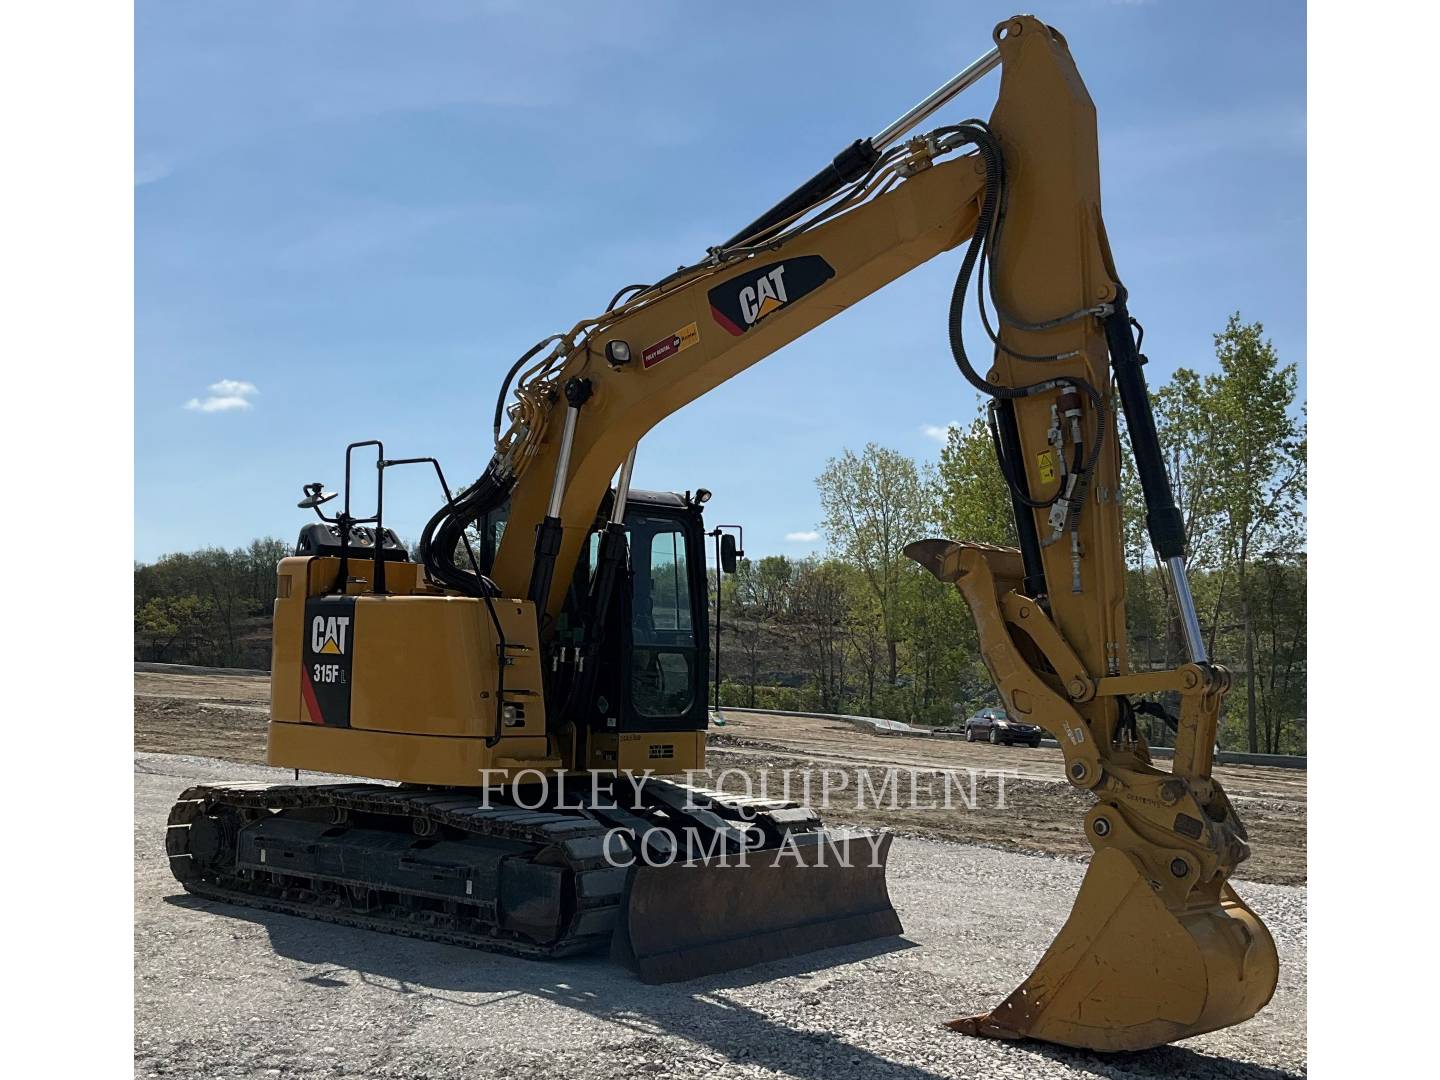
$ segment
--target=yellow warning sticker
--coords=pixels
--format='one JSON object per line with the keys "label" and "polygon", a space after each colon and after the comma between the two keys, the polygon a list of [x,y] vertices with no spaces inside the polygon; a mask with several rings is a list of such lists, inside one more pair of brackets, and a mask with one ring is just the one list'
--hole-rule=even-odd
{"label": "yellow warning sticker", "polygon": [[1051,449],[1041,450],[1037,455],[1037,462],[1039,478],[1042,482],[1054,482],[1056,478],[1055,459]]}

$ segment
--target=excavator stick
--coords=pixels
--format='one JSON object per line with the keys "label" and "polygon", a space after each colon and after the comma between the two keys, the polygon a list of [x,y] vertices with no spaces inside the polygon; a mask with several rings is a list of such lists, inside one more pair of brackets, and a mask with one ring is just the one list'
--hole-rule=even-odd
{"label": "excavator stick", "polygon": [[679,981],[902,933],[902,929],[887,892],[885,876],[891,838],[888,834],[825,834],[809,843],[749,852],[744,865],[737,865],[733,856],[659,866],[637,865],[631,872],[612,944],[612,958],[632,969],[648,984]]}
{"label": "excavator stick", "polygon": [[1146,879],[1138,860],[1115,848],[1106,848],[1093,857],[1068,920],[1031,975],[997,1007],[985,1014],[954,1020],[947,1026],[965,1034],[1009,1039],[1030,1038],[1100,1051],[1142,1050],[1225,1027],[1250,1018],[1268,1003],[1277,983],[1278,963],[1275,945],[1267,929],[1226,883],[1216,898],[1173,911]]}

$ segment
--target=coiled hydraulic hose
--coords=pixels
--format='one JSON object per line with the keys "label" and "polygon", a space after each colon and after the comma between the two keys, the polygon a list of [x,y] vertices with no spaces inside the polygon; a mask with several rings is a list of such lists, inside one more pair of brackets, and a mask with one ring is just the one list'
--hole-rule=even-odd
{"label": "coiled hydraulic hose", "polygon": [[464,539],[464,530],[469,523],[481,519],[488,513],[503,504],[513,486],[513,479],[500,476],[493,463],[473,485],[441,507],[426,524],[419,542],[421,560],[430,578],[437,583],[468,596],[494,597],[499,595],[499,588],[475,566],[469,572],[456,564],[455,557]]}

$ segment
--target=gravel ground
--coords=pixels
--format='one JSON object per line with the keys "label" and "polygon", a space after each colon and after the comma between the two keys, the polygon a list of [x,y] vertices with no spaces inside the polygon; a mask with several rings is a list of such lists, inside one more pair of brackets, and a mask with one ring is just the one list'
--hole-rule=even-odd
{"label": "gravel ground", "polygon": [[891,894],[906,929],[904,938],[855,946],[681,984],[646,986],[602,958],[538,963],[221,905],[191,897],[171,878],[163,852],[164,819],[175,795],[190,783],[207,780],[288,778],[288,772],[201,758],[136,754],[136,1073],[143,1077],[439,1077],[471,1073],[497,1078],[770,1077],[929,1080],[941,1077],[1228,1077],[1268,1079],[1305,1073],[1305,888],[1240,882],[1239,889],[1269,925],[1281,950],[1281,982],[1273,1003],[1246,1024],[1153,1051],[1105,1056],[1033,1043],[1013,1044],[966,1038],[939,1027],[942,1021],[994,1005],[1026,976],[1063,921],[1084,870],[1079,861],[928,840],[898,839],[890,861]]}
{"label": "gravel ground", "polygon": [[[1024,852],[1087,858],[1091,849],[1079,824],[1093,798],[1064,781],[1062,756],[1057,749],[995,746],[956,739],[875,734],[844,723],[808,717],[731,713],[725,725],[710,728],[708,759],[713,775],[698,782],[758,794],[761,782],[780,795],[788,773],[797,784],[804,770],[832,773],[839,786],[825,817],[829,822],[888,828],[911,837],[998,847]],[[135,672],[135,748],[142,752],[197,754],[248,764],[264,764],[269,679],[220,671],[168,668]],[[1300,770],[1235,765],[1215,769],[1248,828],[1254,853],[1241,869],[1247,879],[1276,884],[1305,884],[1307,869],[1307,772]],[[906,785],[898,807],[856,798],[864,772],[872,793],[883,787],[888,769],[914,769],[925,776],[918,800]],[[979,773],[976,805],[944,809],[923,793],[937,791],[936,769],[954,773],[963,792],[971,769]],[[820,792],[795,788],[791,796],[816,804]],[[1000,782],[990,771],[1005,770],[1005,800],[998,799]]]}

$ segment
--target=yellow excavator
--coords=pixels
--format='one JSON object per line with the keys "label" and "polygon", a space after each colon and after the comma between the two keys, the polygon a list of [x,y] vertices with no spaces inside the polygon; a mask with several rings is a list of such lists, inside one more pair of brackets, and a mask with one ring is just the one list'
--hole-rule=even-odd
{"label": "yellow excavator", "polygon": [[[389,458],[375,440],[347,448],[342,510],[323,509],[338,494],[308,483],[300,505],[318,515],[278,570],[268,760],[275,765],[385,782],[200,785],[182,793],[170,816],[166,851],[183,887],[208,898],[539,958],[605,947],[649,981],[675,980],[902,932],[885,886],[890,837],[825,828],[814,809],[785,800],[745,797],[665,778],[705,767],[707,618],[702,491],[678,494],[631,489],[637,443],[658,421],[936,255],[965,246],[948,314],[949,347],[962,376],[986,397],[999,464],[1012,497],[1019,549],[919,538],[906,554],[965,596],[984,658],[1007,710],[1045,729],[1063,750],[1065,780],[1095,797],[1083,826],[1095,851],[1069,919],[1031,976],[993,1011],[953,1022],[959,1032],[1116,1051],[1149,1047],[1244,1021],[1269,1001],[1279,974],[1274,940],[1227,880],[1248,853],[1245,830],[1211,770],[1217,719],[1231,677],[1208,658],[1185,574],[1185,536],[1162,461],[1136,334],[1101,216],[1095,109],[1060,32],[1027,15],[997,26],[992,50],[876,135],[852,143],[812,179],[692,266],[619,292],[604,311],[534,346],[505,375],[494,410],[495,453],[476,482],[453,492],[433,458]],[[1168,574],[1189,659],[1174,671],[1134,671],[1127,656],[1117,408],[1124,412],[1152,543]],[[403,465],[433,470],[444,496],[412,559],[383,520],[384,476]],[[993,114],[912,134],[922,121],[997,66],[1002,80]],[[1136,715],[1162,716],[1175,730],[1171,768],[1153,763]],[[962,320],[972,292],[994,356],[982,375],[967,352]],[[374,460],[374,513],[353,507],[351,468]]]}

